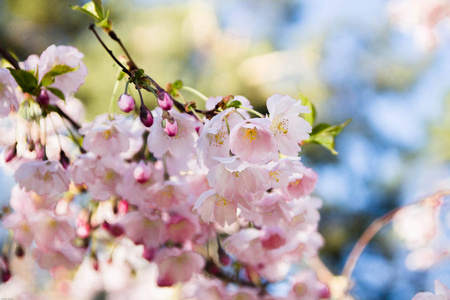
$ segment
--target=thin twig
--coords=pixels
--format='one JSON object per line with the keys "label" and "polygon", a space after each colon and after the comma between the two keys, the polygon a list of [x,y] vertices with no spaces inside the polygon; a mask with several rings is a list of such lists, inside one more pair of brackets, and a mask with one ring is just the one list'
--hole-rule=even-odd
{"label": "thin twig", "polygon": [[4,48],[0,45],[0,53],[15,69],[19,70],[20,68],[18,61]]}
{"label": "thin twig", "polygon": [[118,42],[122,49],[125,53],[129,60],[130,64],[130,69],[133,70],[137,70],[138,68],[125,47],[115,32],[111,30],[111,31],[108,32],[108,34],[114,41]]}
{"label": "thin twig", "polygon": [[114,55],[112,51],[106,46],[97,33],[95,29],[95,25],[94,24],[90,24],[89,28],[95,35],[98,40],[113,59],[122,69],[122,71],[131,77],[132,75],[130,71],[126,68],[120,62]]}
{"label": "thin twig", "polygon": [[392,221],[397,213],[403,209],[414,205],[431,203],[429,201],[435,201],[433,203],[441,198],[445,196],[450,195],[450,190],[445,190],[434,193],[430,196],[423,199],[421,201],[412,203],[395,209],[378,218],[369,226],[356,243],[348,257],[341,275],[348,280],[350,280],[353,271],[360,256],[368,244],[371,240],[379,231],[383,227]]}

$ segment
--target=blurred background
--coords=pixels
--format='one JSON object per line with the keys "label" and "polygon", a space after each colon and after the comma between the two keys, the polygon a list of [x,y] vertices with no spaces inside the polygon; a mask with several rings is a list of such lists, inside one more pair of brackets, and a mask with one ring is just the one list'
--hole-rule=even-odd
{"label": "blurred background", "polygon": [[[399,206],[414,202],[438,190],[450,187],[450,39],[449,0],[347,0],[337,1],[263,0],[229,1],[104,0],[104,5],[109,8],[115,31],[124,42],[137,64],[162,85],[179,79],[208,96],[242,95],[248,98],[258,110],[265,111],[264,101],[274,93],[288,94],[296,98],[301,91],[317,106],[319,123],[340,124],[349,118],[354,119],[338,138],[336,143],[337,157],[318,146],[310,145],[303,148],[301,160],[319,174],[319,182],[315,194],[324,200],[320,229],[326,241],[320,257],[335,274],[339,274],[353,245],[372,221]],[[450,288],[449,232],[450,224],[449,205],[443,205],[436,216],[429,218],[414,217],[409,233],[401,226],[384,228],[369,245],[358,262],[354,273],[355,287],[352,294],[358,299],[410,299],[419,291],[434,291],[434,280],[439,279]],[[87,28],[91,19],[70,9],[68,5],[82,5],[87,1],[65,0],[0,0],[0,43],[15,53],[22,62],[31,54],[40,54],[51,44],[76,46],[82,53],[90,74],[76,96],[87,105],[87,121],[107,111],[117,72],[110,58]],[[435,231],[430,239],[412,246],[407,240],[416,228],[434,227]],[[123,53],[104,33],[104,39],[117,55]],[[4,174],[0,179],[2,189],[13,182]]]}

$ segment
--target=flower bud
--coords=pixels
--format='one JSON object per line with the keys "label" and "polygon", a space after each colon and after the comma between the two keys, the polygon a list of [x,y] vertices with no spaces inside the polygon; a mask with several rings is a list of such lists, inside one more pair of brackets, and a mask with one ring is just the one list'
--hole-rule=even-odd
{"label": "flower bud", "polygon": [[112,235],[115,237],[118,237],[124,234],[125,232],[124,228],[121,225],[117,224],[111,224],[106,221],[104,221],[103,225],[102,223],[102,228],[106,230]]}
{"label": "flower bud", "polygon": [[176,136],[178,131],[178,127],[177,123],[175,119],[171,118],[171,120],[169,119],[164,119],[162,122],[162,127],[164,128],[164,132],[170,137],[172,137]]}
{"label": "flower bud", "polygon": [[10,162],[15,156],[16,158],[17,152],[17,141],[15,144],[10,146],[7,148],[6,149],[4,153],[4,158],[6,163]]}
{"label": "flower bud", "polygon": [[38,141],[34,145],[34,150],[36,154],[36,159],[42,159],[46,156],[44,144],[43,146],[42,143]]}
{"label": "flower bud", "polygon": [[143,104],[142,104],[140,108],[140,119],[144,126],[149,127],[151,127],[153,123],[153,117],[150,110]]}
{"label": "flower bud", "polygon": [[171,109],[173,106],[173,101],[171,97],[168,93],[163,90],[159,90],[158,93],[158,104],[162,109],[167,111]]}
{"label": "flower bud", "polygon": [[62,149],[60,152],[60,162],[64,169],[67,169],[70,164],[70,160],[69,159],[66,155]]}
{"label": "flower bud", "polygon": [[48,105],[50,100],[47,90],[42,89],[40,92],[39,96],[37,97],[37,101],[41,106],[44,105]]}
{"label": "flower bud", "polygon": [[127,201],[125,200],[120,200],[117,206],[118,213],[123,214],[127,213],[128,209],[129,209],[129,205]]}
{"label": "flower bud", "polygon": [[133,97],[131,95],[124,93],[119,97],[118,104],[119,107],[123,112],[128,113],[134,110],[135,106],[135,101]]}
{"label": "flower bud", "polygon": [[136,181],[140,183],[144,183],[148,181],[151,175],[151,170],[149,166],[143,161],[140,161],[138,165],[135,168],[133,172],[133,175]]}

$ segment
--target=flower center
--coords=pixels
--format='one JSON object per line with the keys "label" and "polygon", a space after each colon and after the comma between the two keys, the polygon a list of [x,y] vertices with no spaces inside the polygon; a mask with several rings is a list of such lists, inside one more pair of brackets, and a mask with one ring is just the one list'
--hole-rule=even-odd
{"label": "flower center", "polygon": [[244,138],[249,140],[251,142],[259,138],[257,130],[254,128],[248,128],[244,129]]}

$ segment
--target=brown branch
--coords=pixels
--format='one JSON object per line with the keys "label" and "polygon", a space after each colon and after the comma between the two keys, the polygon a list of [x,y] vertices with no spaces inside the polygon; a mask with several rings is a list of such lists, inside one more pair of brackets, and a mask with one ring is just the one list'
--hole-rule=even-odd
{"label": "brown branch", "polygon": [[0,45],[0,53],[15,69],[19,70],[20,68],[18,61],[4,48]]}

